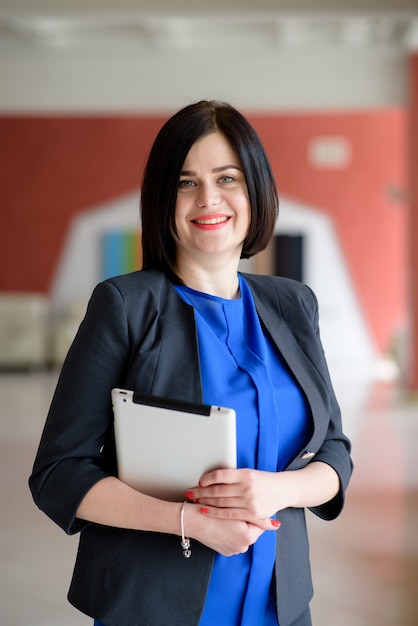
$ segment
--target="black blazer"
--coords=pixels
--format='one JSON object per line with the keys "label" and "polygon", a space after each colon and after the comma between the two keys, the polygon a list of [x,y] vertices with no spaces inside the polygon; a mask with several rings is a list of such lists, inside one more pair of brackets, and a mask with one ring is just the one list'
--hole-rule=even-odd
{"label": "black blazer", "polygon": [[[76,519],[76,511],[86,492],[99,480],[116,471],[110,391],[112,387],[125,387],[144,393],[197,402],[203,401],[195,323],[193,309],[179,297],[166,277],[158,271],[141,271],[108,280],[97,286],[92,295],[87,312],[63,366],[48,416],[30,480],[30,486],[36,504],[68,533],[82,532],[68,600],[78,609],[110,626],[197,626],[202,612],[214,557],[214,552],[194,540],[192,559],[184,560],[178,536],[126,530],[102,526]],[[317,302],[311,290],[298,282],[271,276],[244,275],[252,291],[263,328],[277,346],[306,395],[312,414],[314,426],[311,441],[289,465],[288,470],[301,469],[314,458],[332,466],[340,476],[341,492],[330,502],[312,510],[323,519],[333,519],[340,513],[352,468],[349,442],[342,431],[339,408],[332,387],[319,336]],[[281,626],[287,626],[306,611],[313,593],[312,588],[304,510],[291,508],[280,511],[281,528],[277,533],[277,553],[275,573],[278,617]]]}

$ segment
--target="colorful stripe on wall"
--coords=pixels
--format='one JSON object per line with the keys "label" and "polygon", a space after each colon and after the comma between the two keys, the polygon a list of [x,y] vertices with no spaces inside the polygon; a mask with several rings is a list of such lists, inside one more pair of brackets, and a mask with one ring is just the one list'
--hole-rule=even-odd
{"label": "colorful stripe on wall", "polygon": [[139,231],[114,231],[106,233],[102,236],[101,249],[101,276],[102,280],[115,276],[128,273],[139,269],[141,264],[141,236]]}

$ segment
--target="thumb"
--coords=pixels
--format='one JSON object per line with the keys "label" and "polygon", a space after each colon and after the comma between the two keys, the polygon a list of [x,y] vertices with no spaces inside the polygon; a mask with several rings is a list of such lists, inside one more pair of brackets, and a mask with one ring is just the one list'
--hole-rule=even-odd
{"label": "thumb", "polygon": [[263,530],[277,530],[280,528],[281,524],[282,523],[278,520],[269,518],[262,518],[264,519],[259,519],[251,522],[256,526],[257,526]]}

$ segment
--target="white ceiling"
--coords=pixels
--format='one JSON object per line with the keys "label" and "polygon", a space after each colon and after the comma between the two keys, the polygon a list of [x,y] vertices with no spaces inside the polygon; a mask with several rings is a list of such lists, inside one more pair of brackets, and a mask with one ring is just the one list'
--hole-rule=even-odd
{"label": "white ceiling", "polygon": [[345,107],[396,106],[404,104],[407,96],[407,55],[418,50],[418,0],[178,0],[0,0],[0,111],[77,110],[112,111],[168,109],[201,97],[220,97],[251,108],[277,109]]}
{"label": "white ceiling", "polygon": [[411,11],[417,10],[418,6],[417,0],[256,0],[226,0],[117,0],[53,0],[0,0],[0,13],[54,14],[88,13],[97,11],[109,13],[134,12],[138,11],[171,13],[184,12],[223,12],[248,10],[255,12],[259,11],[306,12],[373,12],[386,11],[390,12]]}
{"label": "white ceiling", "polygon": [[241,0],[181,1],[173,3],[168,0],[117,1],[78,0],[0,0],[0,42],[2,46],[25,47],[68,48],[93,47],[108,42],[121,45],[132,43],[151,46],[200,48],[209,44],[217,45],[239,43],[279,46],[306,46],[324,43],[337,46],[392,45],[407,49],[418,48],[418,0],[365,1],[351,0],[316,1],[302,0]]}

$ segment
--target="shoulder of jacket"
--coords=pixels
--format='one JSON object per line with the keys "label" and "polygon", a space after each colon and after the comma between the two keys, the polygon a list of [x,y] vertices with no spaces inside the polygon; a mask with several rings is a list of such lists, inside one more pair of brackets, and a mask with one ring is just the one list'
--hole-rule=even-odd
{"label": "shoulder of jacket", "polygon": [[171,287],[171,283],[163,273],[155,270],[141,270],[130,273],[109,278],[99,283],[94,290],[90,302],[95,304],[99,311],[102,306],[109,310],[117,311],[121,305],[129,316],[144,316],[160,310],[171,303],[176,293]]}
{"label": "shoulder of jacket", "polygon": [[297,295],[308,296],[308,294],[313,295],[311,288],[299,281],[293,279],[280,276],[270,275],[263,275],[243,273],[243,277],[245,278],[252,288],[269,290],[273,288],[280,295],[284,295],[288,296]]}
{"label": "shoulder of jacket", "polygon": [[285,317],[289,311],[294,314],[295,310],[301,308],[310,314],[317,309],[317,300],[315,295],[311,288],[305,284],[299,281],[285,277],[270,275],[243,274],[249,285],[255,297],[262,299],[265,304],[270,303],[279,307]]}
{"label": "shoulder of jacket", "polygon": [[112,286],[118,290],[124,298],[134,297],[139,293],[143,295],[147,293],[157,295],[162,291],[166,291],[170,282],[166,276],[161,272],[154,270],[139,270],[134,272],[129,273],[109,278],[102,282],[99,286]]}
{"label": "shoulder of jacket", "polygon": [[139,270],[132,272],[112,277],[105,280],[104,282],[113,284],[117,287],[125,288],[126,287],[131,287],[136,285],[143,286],[148,286],[152,287],[168,283],[169,281],[167,277],[162,272],[155,270]]}

